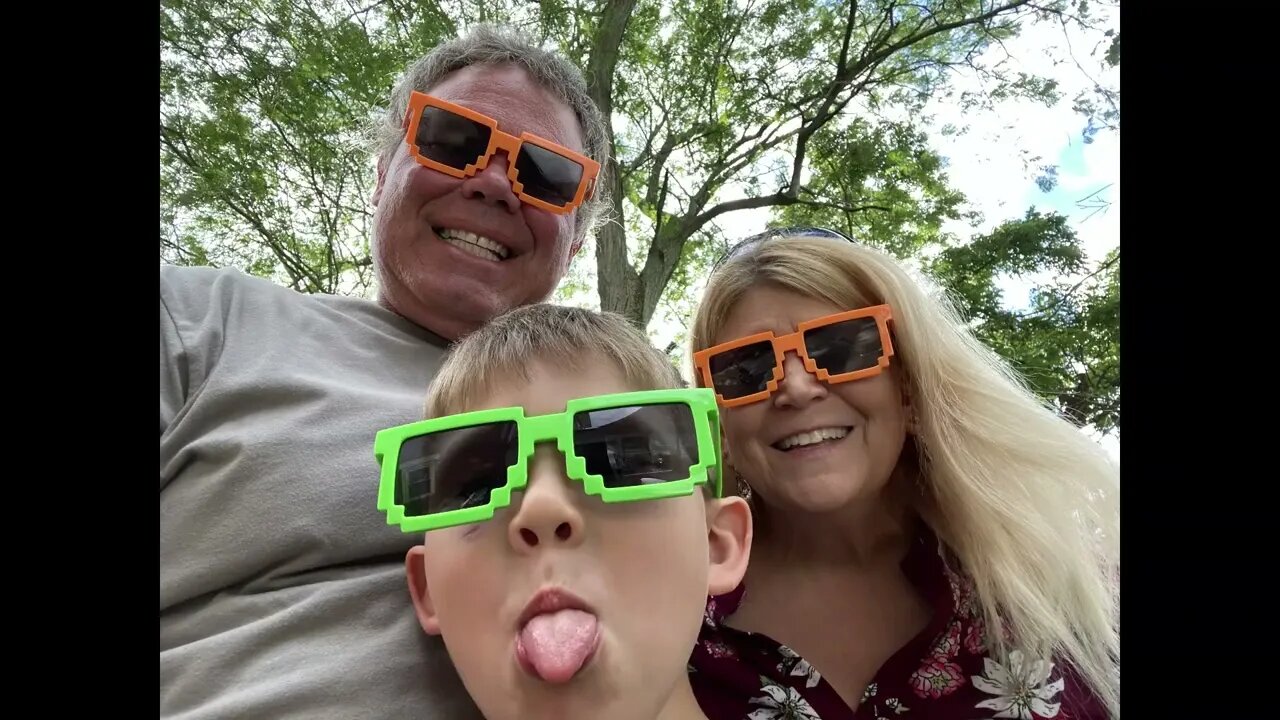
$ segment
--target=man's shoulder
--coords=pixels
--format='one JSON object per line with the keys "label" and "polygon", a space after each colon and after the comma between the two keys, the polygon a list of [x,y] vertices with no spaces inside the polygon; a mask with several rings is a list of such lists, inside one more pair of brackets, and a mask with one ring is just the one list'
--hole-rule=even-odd
{"label": "man's shoulder", "polygon": [[208,297],[215,294],[236,294],[243,293],[299,295],[295,292],[263,278],[252,276],[236,268],[221,268],[205,266],[190,266],[160,265],[160,285],[162,298],[189,296]]}
{"label": "man's shoulder", "polygon": [[[237,268],[162,265],[160,269],[160,302],[174,321],[200,322],[217,317],[226,322],[249,323],[274,322],[278,324],[287,318],[314,313],[330,296],[302,293],[264,278],[251,275]],[[355,298],[347,298],[349,304],[362,302]]]}
{"label": "man's shoulder", "polygon": [[222,343],[234,336],[251,336],[253,342],[278,343],[301,334],[332,333],[363,333],[361,342],[426,343],[444,349],[446,341],[381,306],[378,302],[364,297],[302,292],[234,268],[161,265],[160,290],[161,313],[187,342],[190,336],[208,336]]}
{"label": "man's shoulder", "polygon": [[315,298],[234,268],[160,266],[160,298],[162,326],[167,322],[187,349],[205,346],[219,348],[242,346],[260,348],[292,335],[309,324],[319,308]]}

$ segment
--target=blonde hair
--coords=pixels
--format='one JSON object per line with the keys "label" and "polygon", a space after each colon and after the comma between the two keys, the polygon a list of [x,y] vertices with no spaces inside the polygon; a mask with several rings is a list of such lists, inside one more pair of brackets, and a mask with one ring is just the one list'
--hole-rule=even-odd
{"label": "blonde hair", "polygon": [[535,304],[518,308],[497,317],[455,345],[433,381],[425,404],[425,418],[433,418],[468,410],[495,381],[514,376],[528,382],[530,365],[535,361],[549,362],[568,371],[578,370],[590,363],[613,362],[634,390],[677,388],[683,386],[677,370],[663,354],[652,346],[646,335],[620,315],[552,304]]}
{"label": "blonde hair", "polygon": [[889,256],[861,245],[824,238],[781,236],[747,247],[724,263],[710,279],[693,321],[691,342],[694,353],[713,345],[735,305],[750,288],[766,284],[848,309],[887,303],[894,313],[895,367],[918,415],[917,456],[899,462],[919,462],[921,490],[916,511],[958,559],[975,586],[994,656],[1008,667],[1009,653],[1015,649],[1068,662],[1115,717],[1119,718],[1119,470],[1101,446],[1039,401],[1000,357],[974,337],[946,297],[931,297]]}

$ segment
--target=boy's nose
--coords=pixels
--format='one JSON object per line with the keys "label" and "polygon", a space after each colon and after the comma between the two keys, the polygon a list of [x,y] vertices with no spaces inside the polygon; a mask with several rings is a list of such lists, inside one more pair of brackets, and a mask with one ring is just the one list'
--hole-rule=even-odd
{"label": "boy's nose", "polygon": [[584,520],[575,493],[581,494],[581,489],[573,486],[574,482],[565,477],[563,456],[552,446],[544,446],[537,448],[529,466],[529,481],[522,494],[518,510],[511,520],[508,530],[511,545],[519,552],[527,552],[539,547],[572,547],[581,543],[584,535]]}

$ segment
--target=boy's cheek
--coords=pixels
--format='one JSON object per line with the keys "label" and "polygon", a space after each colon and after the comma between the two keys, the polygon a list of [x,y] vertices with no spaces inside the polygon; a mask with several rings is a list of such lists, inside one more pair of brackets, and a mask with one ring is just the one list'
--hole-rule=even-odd
{"label": "boy's cheek", "polygon": [[461,528],[460,539],[465,541],[474,539],[479,534],[493,524],[492,520],[487,522],[469,525]]}
{"label": "boy's cheek", "polygon": [[460,542],[473,542],[478,538],[483,537],[494,532],[503,532],[499,518],[504,512],[499,510],[492,519],[482,522],[445,528],[431,531],[425,534],[424,543],[428,553],[442,549]]}
{"label": "boy's cheek", "polygon": [[451,611],[471,604],[486,602],[490,596],[500,599],[504,597],[501,586],[508,579],[504,570],[505,558],[499,546],[505,544],[505,529],[490,522],[483,524],[453,528],[441,532],[449,532],[448,536],[436,537],[434,532],[424,543],[426,578],[436,600],[437,612],[447,606]]}

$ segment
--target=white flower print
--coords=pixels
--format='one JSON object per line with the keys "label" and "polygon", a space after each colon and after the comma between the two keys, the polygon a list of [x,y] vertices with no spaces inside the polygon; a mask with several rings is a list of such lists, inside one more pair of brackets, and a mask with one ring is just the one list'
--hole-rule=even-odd
{"label": "white flower print", "polygon": [[806,678],[805,686],[809,688],[815,687],[821,679],[821,675],[811,664],[785,645],[779,645],[778,652],[784,659],[777,667],[778,671],[794,676]]}
{"label": "white flower print", "polygon": [[747,715],[748,720],[821,720],[820,716],[794,688],[780,686],[761,676],[763,696],[751,699],[750,704],[763,706]]}
{"label": "white flower print", "polygon": [[910,708],[902,704],[898,698],[888,698],[885,702],[886,707],[893,710],[895,714],[901,714],[909,711]]}
{"label": "white flower print", "polygon": [[995,718],[1006,718],[1020,720],[1033,720],[1032,712],[1043,718],[1052,718],[1058,715],[1061,703],[1050,701],[1064,689],[1064,680],[1060,678],[1052,683],[1045,684],[1053,671],[1053,663],[1040,660],[1026,662],[1021,651],[1015,650],[1010,652],[1008,668],[989,658],[984,658],[984,675],[971,677],[973,686],[996,697],[977,703],[975,707],[996,710]]}
{"label": "white flower print", "polygon": [[877,684],[873,682],[868,685],[864,691],[860,702],[865,703],[869,699],[876,695],[878,688]]}

